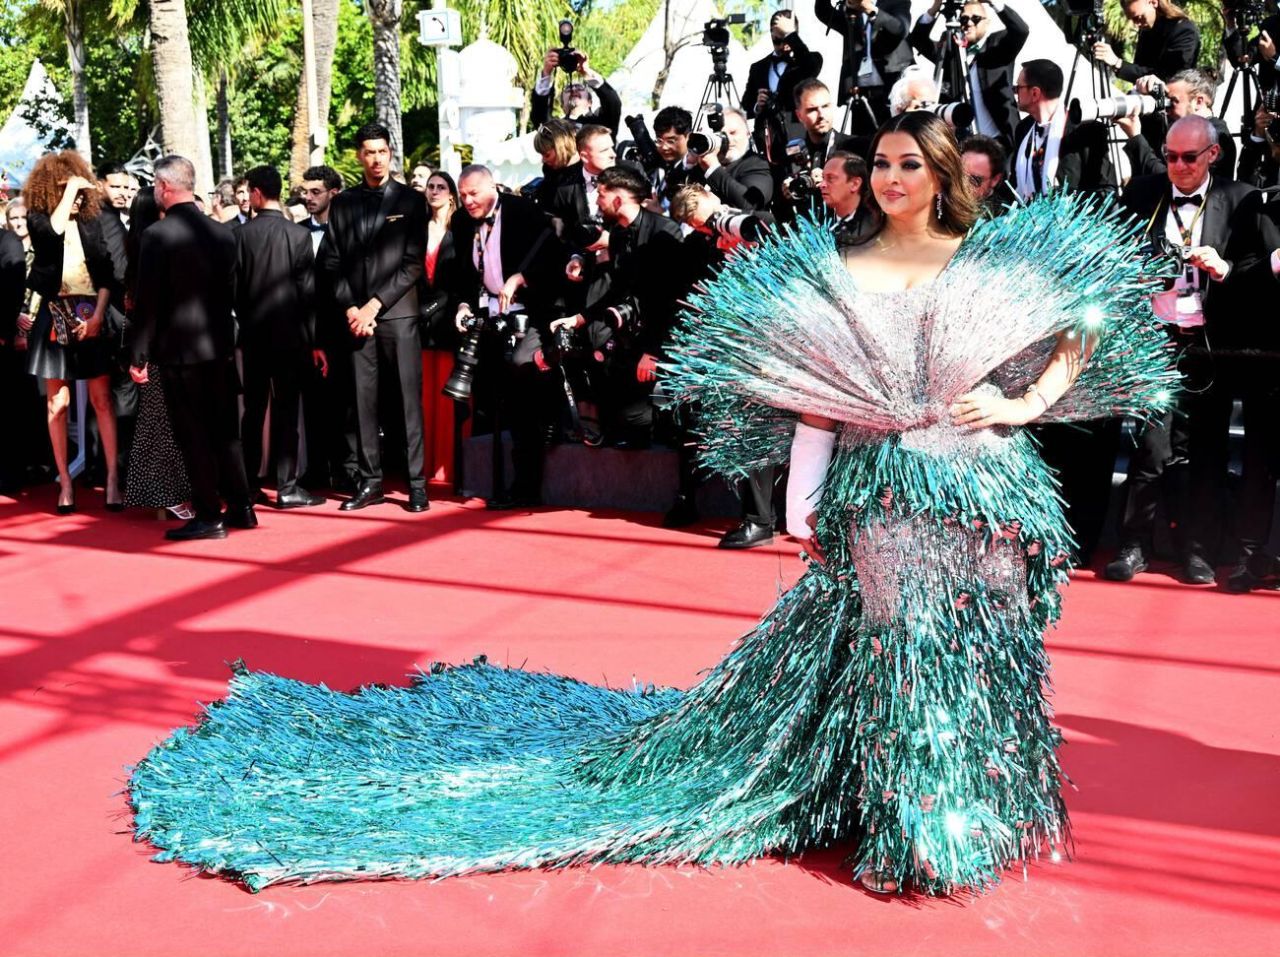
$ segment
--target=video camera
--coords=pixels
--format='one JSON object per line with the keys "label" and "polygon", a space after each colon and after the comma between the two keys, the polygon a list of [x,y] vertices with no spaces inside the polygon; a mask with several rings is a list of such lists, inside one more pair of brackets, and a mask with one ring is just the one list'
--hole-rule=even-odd
{"label": "video camera", "polygon": [[526,335],[529,325],[529,317],[521,312],[492,315],[487,307],[482,307],[479,314],[470,315],[463,321],[463,337],[455,357],[455,363],[450,375],[442,389],[444,395],[456,401],[467,401],[472,397],[475,372],[480,362],[481,344],[482,337],[488,335],[498,339],[506,338],[511,346]]}
{"label": "video camera", "polygon": [[566,73],[571,74],[576,73],[580,68],[584,59],[583,54],[572,46],[574,30],[574,23],[566,18],[559,21],[558,29],[561,47],[557,49],[559,67]]}
{"label": "video camera", "polygon": [[729,29],[729,25],[745,25],[748,21],[747,15],[741,13],[708,20],[704,25],[701,44],[708,48],[712,56],[713,74],[717,80],[724,81],[728,79],[728,46],[732,39]]}
{"label": "video camera", "polygon": [[1169,107],[1169,100],[1164,90],[1160,89],[1154,93],[1146,94],[1131,93],[1092,100],[1072,99],[1068,109],[1068,116],[1075,123],[1097,120],[1113,120],[1118,118],[1147,116],[1166,111]]}
{"label": "video camera", "polygon": [[707,108],[703,118],[706,130],[689,133],[687,141],[687,151],[698,157],[722,152],[727,144],[727,137],[722,133],[725,121],[723,106],[717,103]]}

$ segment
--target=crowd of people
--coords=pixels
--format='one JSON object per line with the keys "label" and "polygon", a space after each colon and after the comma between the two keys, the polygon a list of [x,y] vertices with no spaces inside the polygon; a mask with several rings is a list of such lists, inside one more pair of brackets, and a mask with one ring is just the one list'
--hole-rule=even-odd
{"label": "crowd of people", "polygon": [[[1138,427],[1119,532],[1121,549],[1104,574],[1125,581],[1144,569],[1167,537],[1186,582],[1213,583],[1216,562],[1232,564],[1225,586],[1239,591],[1276,583],[1279,567],[1268,552],[1280,436],[1275,423],[1280,337],[1265,317],[1280,271],[1280,208],[1265,190],[1280,183],[1280,123],[1262,101],[1237,150],[1230,128],[1213,114],[1216,79],[1196,67],[1200,43],[1194,24],[1169,0],[1125,0],[1124,12],[1140,32],[1133,62],[1100,40],[1091,55],[1164,108],[1134,103],[1107,120],[1069,109],[1064,71],[1050,59],[1019,60],[1029,27],[1003,0],[935,5],[912,24],[906,0],[815,0],[815,19],[846,38],[837,91],[817,79],[823,59],[803,42],[798,14],[780,9],[769,19],[773,53],[751,66],[740,102],[662,108],[649,125],[629,116],[624,143],[620,99],[580,51],[550,50],[531,96],[543,176],[529,184],[502,184],[486,166],[467,166],[458,178],[422,165],[399,174],[386,128],[369,123],[355,137],[363,177],[350,186],[329,166],[312,167],[288,195],[277,170],[260,166],[200,197],[187,159],[164,157],[146,188],[117,165],[92,173],[74,151],[44,156],[6,210],[0,241],[4,488],[56,471],[59,514],[77,508],[68,462],[67,417],[73,383],[85,380],[93,415],[89,454],[111,511],[130,505],[168,509],[185,521],[169,538],[216,538],[257,523],[254,506],[317,507],[330,489],[348,511],[384,503],[387,467],[406,471],[409,511],[428,509],[428,479],[456,480],[462,434],[510,430],[514,476],[494,485],[490,508],[539,504],[546,447],[555,441],[641,450],[657,439],[681,450],[680,491],[665,520],[672,528],[697,521],[696,410],[674,406],[662,390],[662,360],[683,298],[721,263],[804,215],[824,217],[844,247],[871,241],[882,218],[868,199],[871,135],[888,118],[917,109],[943,115],[959,140],[970,190],[988,218],[1051,190],[1118,195],[1171,279],[1152,305],[1179,351],[1186,389],[1174,414]],[[1085,563],[1101,539],[1123,427],[1116,421],[1037,428],[1046,457],[1058,471]],[[767,468],[742,482],[743,517],[720,544],[745,549],[773,540],[779,475]],[[1229,490],[1229,427],[1235,401],[1244,409],[1243,471]],[[1275,48],[1266,32],[1259,53],[1274,74]],[[941,67],[913,66],[917,54]]]}

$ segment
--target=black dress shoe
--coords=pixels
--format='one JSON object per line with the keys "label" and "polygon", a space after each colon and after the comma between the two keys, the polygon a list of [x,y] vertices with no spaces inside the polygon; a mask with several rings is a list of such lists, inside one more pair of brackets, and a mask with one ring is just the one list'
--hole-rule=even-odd
{"label": "black dress shoe", "polygon": [[360,486],[353,496],[338,507],[343,511],[351,511],[361,509],[372,505],[384,503],[385,499],[382,486],[369,483]]}
{"label": "black dress shoe", "polygon": [[253,506],[243,506],[239,507],[228,507],[223,516],[223,523],[226,527],[240,529],[250,529],[258,527],[258,520]]}
{"label": "black dress shoe", "polygon": [[1181,578],[1185,583],[1199,585],[1213,584],[1216,580],[1215,571],[1205,558],[1198,554],[1192,553],[1184,559],[1181,570]]}
{"label": "black dress shoe", "polygon": [[1225,585],[1226,590],[1235,593],[1244,593],[1257,589],[1273,589],[1280,586],[1280,561],[1264,552],[1257,552],[1239,563],[1226,580]]}
{"label": "black dress shoe", "polygon": [[672,506],[665,514],[662,523],[662,528],[675,529],[687,527],[697,522],[700,516],[694,501],[691,497],[680,495]]}
{"label": "black dress shoe", "polygon": [[188,541],[206,539],[224,539],[228,536],[223,520],[209,522],[198,519],[194,519],[179,527],[167,530],[164,535],[166,539],[172,541]]}
{"label": "black dress shoe", "polygon": [[759,524],[749,521],[743,521],[739,526],[724,535],[718,543],[718,548],[729,549],[747,549],[771,543],[774,537],[773,528],[769,525]]}
{"label": "black dress shoe", "polygon": [[405,510],[409,512],[416,513],[427,511],[429,508],[427,493],[425,489],[410,489],[408,502],[404,506]]}
{"label": "black dress shoe", "polygon": [[1133,579],[1135,575],[1146,570],[1150,566],[1141,546],[1132,544],[1123,546],[1115,558],[1105,566],[1102,575],[1108,580],[1120,582],[1127,582]]}
{"label": "black dress shoe", "polygon": [[316,495],[301,487],[297,487],[292,490],[278,494],[275,504],[276,509],[289,509],[321,506],[327,500],[322,496]]}

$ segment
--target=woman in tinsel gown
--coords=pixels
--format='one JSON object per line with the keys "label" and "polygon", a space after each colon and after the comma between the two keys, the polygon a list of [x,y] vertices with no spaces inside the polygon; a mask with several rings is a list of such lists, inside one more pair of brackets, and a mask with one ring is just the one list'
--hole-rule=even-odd
{"label": "woman in tinsel gown", "polygon": [[844,262],[829,231],[808,221],[733,260],[694,297],[667,374],[677,396],[701,402],[705,461],[730,474],[793,458],[788,523],[819,559],[703,681],[687,692],[646,687],[623,691],[486,664],[434,665],[408,688],[369,687],[349,694],[238,668],[227,698],[156,747],[132,772],[129,789],[137,836],[160,848],[159,858],[237,877],[253,890],[278,882],[444,875],[594,862],[733,863],[858,838],[855,867],[869,888],[943,893],[987,887],[1006,869],[1068,840],[1041,633],[1057,616],[1069,541],[1053,482],[1018,423],[1146,412],[1168,404],[1172,373],[1144,300],[1150,290],[1130,225],[1088,201],[1053,196],[972,229],[974,207],[951,132],[933,116],[913,112],[891,122],[876,138],[872,182],[884,229]]}

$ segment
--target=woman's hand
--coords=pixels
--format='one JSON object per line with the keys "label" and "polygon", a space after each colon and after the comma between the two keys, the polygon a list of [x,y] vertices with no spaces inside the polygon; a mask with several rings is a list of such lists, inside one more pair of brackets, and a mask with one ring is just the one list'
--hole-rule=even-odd
{"label": "woman's hand", "polygon": [[819,543],[817,537],[817,511],[808,514],[804,522],[812,530],[812,534],[806,539],[794,539],[800,543],[810,560],[822,567],[826,567],[826,559],[825,552]]}
{"label": "woman's hand", "polygon": [[1032,395],[1017,399],[1010,399],[997,395],[990,395],[984,392],[970,392],[958,398],[950,409],[953,425],[964,426],[974,430],[1002,425],[1011,426],[1025,425],[1043,411],[1043,404]]}
{"label": "woman's hand", "polygon": [[34,317],[26,313],[20,313],[17,319],[17,325],[20,331],[24,332],[28,332],[34,327]]}
{"label": "woman's hand", "polygon": [[78,340],[82,341],[88,338],[98,336],[101,331],[103,323],[103,318],[101,313],[95,312],[89,320],[78,324],[74,330],[74,334]]}

